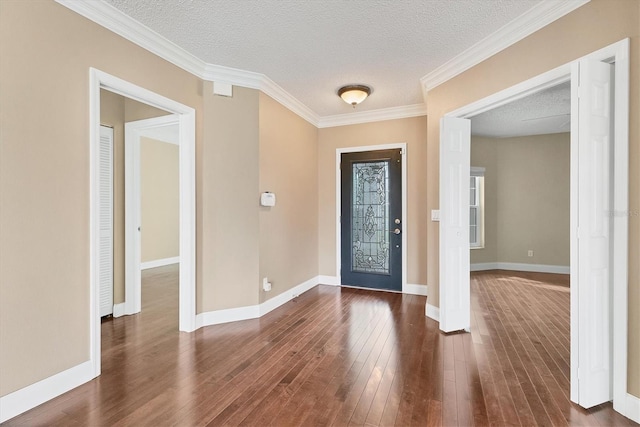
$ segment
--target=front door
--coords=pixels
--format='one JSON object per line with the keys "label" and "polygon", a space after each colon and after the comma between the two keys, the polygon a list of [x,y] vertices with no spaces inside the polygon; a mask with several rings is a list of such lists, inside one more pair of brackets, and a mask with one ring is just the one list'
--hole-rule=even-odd
{"label": "front door", "polygon": [[341,285],[364,287],[387,290],[402,291],[402,191],[401,182],[402,158],[400,149],[385,150],[351,153],[342,153],[341,159]]}

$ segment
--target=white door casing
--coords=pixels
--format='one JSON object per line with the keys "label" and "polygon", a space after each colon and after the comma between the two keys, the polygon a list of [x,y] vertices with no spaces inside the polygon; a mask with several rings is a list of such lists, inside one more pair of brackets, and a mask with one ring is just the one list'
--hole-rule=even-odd
{"label": "white door casing", "polygon": [[577,190],[576,222],[577,257],[572,284],[577,297],[577,309],[572,310],[571,316],[577,316],[577,322],[572,322],[577,329],[578,349],[577,367],[578,371],[578,395],[571,398],[585,409],[611,400],[611,315],[611,270],[610,266],[611,242],[611,228],[610,217],[612,210],[611,175],[612,141],[611,134],[612,112],[611,102],[612,96],[611,74],[612,66],[602,62],[582,60],[574,64],[573,92],[578,104],[575,118],[572,124],[572,135],[579,143],[574,144],[578,161],[572,172]]}
{"label": "white door casing", "polygon": [[179,162],[180,236],[179,309],[179,330],[189,332],[196,330],[196,297],[195,244],[196,240],[195,225],[195,110],[191,107],[182,104],[94,68],[89,69],[90,91],[90,154],[89,158],[90,172],[90,311],[89,319],[90,341],[90,361],[94,378],[101,373],[101,328],[99,312],[99,262],[101,251],[99,243],[99,155],[100,107],[100,90],[105,89],[177,115],[179,124]]}
{"label": "white door casing", "polygon": [[[610,319],[610,347],[606,350],[612,359],[610,378],[614,409],[626,416],[638,421],[639,408],[636,397],[627,393],[628,312],[627,308],[628,282],[629,174],[629,132],[630,40],[626,38],[592,53],[571,63],[565,64],[540,75],[447,113],[446,117],[468,118],[577,77],[577,62],[584,60],[597,61],[615,65],[613,73],[615,82],[612,86],[614,94],[611,108],[614,124],[611,141],[609,182],[611,194],[611,210],[608,220],[611,226],[609,264],[611,279],[609,288],[611,305],[601,304],[600,308],[607,308],[607,314],[589,313]],[[572,135],[571,174],[572,179],[571,200],[571,272],[572,278],[571,293],[571,401],[589,404],[578,397],[578,360],[587,360],[579,355],[582,351],[594,351],[587,345],[579,345],[578,309],[577,276],[577,209],[578,189],[573,187],[577,181],[577,165],[579,161],[575,145],[579,140]],[[577,96],[572,95],[572,116],[577,118]],[[446,309],[440,305],[439,318],[446,316]],[[443,172],[441,167],[440,174],[440,190],[442,194]],[[442,241],[440,247],[440,260],[443,256]],[[597,387],[594,382],[590,387]]]}
{"label": "white door casing", "polygon": [[98,269],[99,283],[100,317],[108,315],[113,313],[113,280],[114,276],[113,249],[114,236],[113,223],[113,146],[114,133],[112,128],[105,126],[100,126],[99,151],[99,230],[100,257]]}
{"label": "white door casing", "polygon": [[440,258],[439,262],[440,288],[440,329],[446,333],[470,328],[470,283],[469,272],[470,268],[469,223],[470,161],[470,120],[451,117],[443,117],[440,122],[440,137],[441,141],[440,156],[441,179],[440,184]]}
{"label": "white door casing", "polygon": [[[177,115],[164,116],[125,123],[125,308],[124,312],[128,315],[137,313],[141,311],[141,189],[140,172],[141,168],[140,145],[140,138],[151,132],[157,133],[160,129],[179,125],[179,119]],[[170,141],[174,143],[178,141]]]}

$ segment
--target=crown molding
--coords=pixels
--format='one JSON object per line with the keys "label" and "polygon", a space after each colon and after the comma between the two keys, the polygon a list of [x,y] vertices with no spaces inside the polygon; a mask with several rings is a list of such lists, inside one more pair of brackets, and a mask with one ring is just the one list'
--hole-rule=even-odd
{"label": "crown molding", "polygon": [[179,46],[104,1],[56,0],[54,1],[132,42],[175,65],[201,78],[204,73],[206,63]]}
{"label": "crown molding", "polygon": [[395,107],[343,114],[320,117],[317,127],[324,128],[358,124],[381,121],[422,116],[427,116],[427,109],[425,104],[414,104],[414,105]]}
{"label": "crown molding", "polygon": [[321,119],[318,115],[309,108],[278,85],[268,77],[264,76],[260,90],[313,125],[317,128]]}
{"label": "crown molding", "polygon": [[426,107],[422,104],[363,112],[321,117],[285,90],[264,74],[207,63],[162,36],[104,1],[68,0],[54,0],[58,3],[164,59],[205,81],[216,81],[261,91],[316,127],[328,127],[426,115]]}
{"label": "crown molding", "polygon": [[456,56],[420,79],[423,90],[423,94],[458,75],[530,35],[565,15],[589,2],[591,0],[568,0],[564,1],[544,0],[542,3],[526,12],[517,18]]}
{"label": "crown molding", "polygon": [[226,83],[247,88],[256,89],[261,89],[262,81],[267,77],[263,74],[244,70],[212,64],[206,64],[202,73],[200,76],[203,80]]}
{"label": "crown molding", "polygon": [[[321,117],[277,84],[264,74],[206,63],[184,49],[104,1],[70,0],[54,0],[60,4],[192,74],[204,80],[220,82],[260,90],[311,124],[319,128],[356,124],[426,115],[426,104],[419,104]],[[552,0],[545,0],[541,5],[529,11],[456,57],[420,79],[424,99],[429,90],[450,79],[586,3],[591,0],[568,0],[560,2]]]}
{"label": "crown molding", "polygon": [[278,85],[264,74],[211,64],[206,64],[204,74],[200,77],[205,80],[221,82],[243,87],[260,90],[305,120],[317,127],[319,122],[319,116],[309,108]]}

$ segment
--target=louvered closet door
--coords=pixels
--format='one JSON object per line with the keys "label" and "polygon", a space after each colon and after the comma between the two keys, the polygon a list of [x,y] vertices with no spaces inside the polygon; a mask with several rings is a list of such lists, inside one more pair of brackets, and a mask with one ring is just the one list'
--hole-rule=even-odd
{"label": "louvered closet door", "polygon": [[99,218],[100,232],[99,236],[100,248],[99,274],[100,296],[100,316],[112,314],[113,310],[113,129],[105,126],[101,126],[100,131],[100,140],[99,151],[100,159],[99,163],[100,213]]}

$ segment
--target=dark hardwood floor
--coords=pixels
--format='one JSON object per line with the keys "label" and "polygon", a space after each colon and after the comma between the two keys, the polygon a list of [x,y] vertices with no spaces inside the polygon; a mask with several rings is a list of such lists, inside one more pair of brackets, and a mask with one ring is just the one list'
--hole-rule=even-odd
{"label": "dark hardwood floor", "polygon": [[581,425],[586,426],[637,425],[613,411],[609,403],[587,411],[569,402],[569,293],[567,276],[492,271],[472,275],[472,333],[440,334],[437,322],[424,317],[425,297],[325,286],[318,286],[260,319],[204,327],[191,334],[177,332],[177,268],[169,266],[143,272],[143,313],[104,321],[102,325],[102,376],[9,421],[6,425],[51,426],[137,426],[246,425],[251,426],[380,425],[417,426],[526,425]]}

